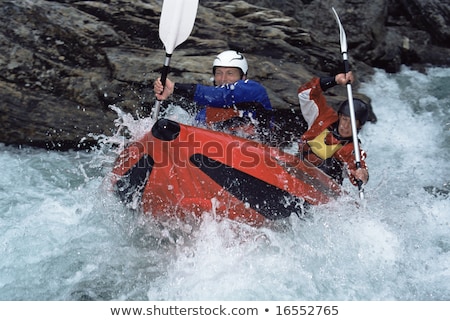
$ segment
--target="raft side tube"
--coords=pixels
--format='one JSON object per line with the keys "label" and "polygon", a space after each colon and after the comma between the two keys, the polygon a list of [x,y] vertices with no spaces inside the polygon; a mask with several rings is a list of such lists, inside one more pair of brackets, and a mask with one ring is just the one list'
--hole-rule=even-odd
{"label": "raft side tube", "polygon": [[248,174],[244,172],[201,154],[195,154],[190,157],[191,163],[197,167],[226,191],[242,202],[268,219],[273,220],[285,218],[294,213],[303,215],[305,203],[303,199],[293,195],[286,191]]}
{"label": "raft side tube", "polygon": [[143,192],[154,165],[154,161],[152,157],[148,154],[144,154],[137,163],[132,166],[123,176],[118,179],[115,185],[115,190],[122,202],[126,203],[130,203],[134,200],[140,201],[142,198]]}

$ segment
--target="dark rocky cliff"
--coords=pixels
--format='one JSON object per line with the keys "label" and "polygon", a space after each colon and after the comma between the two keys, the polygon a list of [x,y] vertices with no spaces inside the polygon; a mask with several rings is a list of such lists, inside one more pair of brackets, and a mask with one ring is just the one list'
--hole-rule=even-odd
{"label": "dark rocky cliff", "polygon": [[[1,0],[0,15],[0,86],[2,97],[0,101],[0,143],[60,149],[89,147],[96,144],[95,135],[112,133],[117,115],[108,106],[114,105],[139,117],[147,116],[154,104],[151,82],[159,75],[164,59],[164,49],[158,35],[158,26],[162,1],[152,0],[66,1],[22,0]],[[411,1],[375,0],[367,3],[355,0],[339,1],[317,0],[279,0],[217,1],[201,0],[192,36],[175,50],[171,63],[171,78],[177,81],[210,83],[212,57],[219,52],[230,48],[239,50],[246,54],[250,64],[249,77],[265,84],[275,108],[297,107],[296,91],[299,85],[314,75],[333,74],[341,68],[339,31],[331,11],[331,5],[337,10],[347,34],[350,60],[359,82],[368,80],[375,67],[394,73],[404,64],[421,70],[428,65],[450,65],[450,4],[445,0],[415,0]],[[341,92],[337,89],[330,91],[330,101],[337,100]]]}

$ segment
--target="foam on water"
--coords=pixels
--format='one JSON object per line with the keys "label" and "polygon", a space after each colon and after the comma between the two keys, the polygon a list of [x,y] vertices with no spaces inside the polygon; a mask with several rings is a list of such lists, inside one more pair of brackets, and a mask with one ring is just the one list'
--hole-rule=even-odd
{"label": "foam on water", "polygon": [[[364,84],[361,90],[371,97],[378,120],[378,124],[368,124],[361,133],[362,146],[367,150],[371,179],[365,190],[366,199],[361,202],[356,189],[346,182],[345,187],[350,193],[338,201],[314,208],[310,218],[303,220],[293,215],[289,220],[259,229],[228,221],[217,221],[212,213],[206,213],[202,220],[161,222],[124,208],[108,189],[107,178],[119,149],[131,138],[139,137],[152,126],[151,119],[136,120],[118,110],[118,134],[113,137],[103,137],[105,147],[91,152],[49,152],[28,148],[17,149],[0,145],[0,163],[3,169],[0,181],[0,300],[334,300],[450,300],[450,204],[447,187],[450,170],[449,99],[450,69],[431,68],[426,76],[405,68],[399,75],[388,75],[378,70],[370,84]],[[174,106],[169,113],[171,118],[188,123],[191,117]]]}

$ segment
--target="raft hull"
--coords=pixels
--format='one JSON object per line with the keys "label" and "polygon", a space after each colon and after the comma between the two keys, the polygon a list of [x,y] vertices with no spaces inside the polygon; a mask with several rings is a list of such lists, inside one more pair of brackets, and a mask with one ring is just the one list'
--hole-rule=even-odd
{"label": "raft hull", "polygon": [[221,132],[189,126],[165,119],[159,119],[145,136],[126,147],[119,156],[113,169],[113,185],[116,192],[123,202],[136,204],[147,214],[158,216],[176,215],[182,218],[189,212],[199,216],[206,212],[213,212],[223,217],[248,223],[252,225],[260,225],[266,221],[285,218],[294,213],[301,213],[304,206],[325,203],[338,196],[341,192],[340,186],[324,173],[294,156],[272,147]]}

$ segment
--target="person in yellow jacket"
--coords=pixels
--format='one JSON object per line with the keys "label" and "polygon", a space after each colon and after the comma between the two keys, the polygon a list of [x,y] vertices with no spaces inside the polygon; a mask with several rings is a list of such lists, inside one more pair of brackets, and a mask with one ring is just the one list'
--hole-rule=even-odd
{"label": "person in yellow jacket", "polygon": [[[341,104],[337,112],[328,104],[323,92],[336,85],[345,85],[354,81],[352,72],[338,74],[333,77],[315,77],[298,89],[298,96],[302,114],[308,125],[308,129],[304,133],[299,144],[299,152],[300,156],[329,175],[341,185],[346,171],[352,184],[356,186],[359,179],[365,185],[369,178],[368,168],[365,161],[366,153],[360,148],[361,161],[360,168],[356,168],[353,139],[359,139],[352,136],[350,112],[348,99]],[[369,106],[360,99],[353,99],[356,122],[358,132],[366,122],[369,115]]]}

